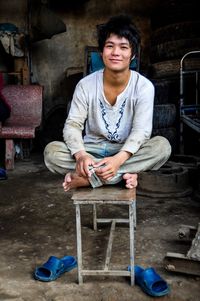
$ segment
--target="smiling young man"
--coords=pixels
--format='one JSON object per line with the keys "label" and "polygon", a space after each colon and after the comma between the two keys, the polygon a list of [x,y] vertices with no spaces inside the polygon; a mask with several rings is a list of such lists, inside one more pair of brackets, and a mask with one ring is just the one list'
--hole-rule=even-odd
{"label": "smiling young man", "polygon": [[129,66],[137,51],[140,38],[138,32],[128,16],[117,16],[111,18],[108,22],[100,27],[98,33],[98,42],[105,68],[88,75],[77,84],[73,97],[69,114],[65,124],[63,132],[64,142],[52,142],[46,146],[44,153],[46,166],[53,172],[65,174],[63,186],[65,191],[78,187],[87,186],[98,187],[104,185],[115,184],[124,179],[126,189],[137,187],[137,174],[142,171],[159,169],[169,158],[171,151],[170,143],[163,137],[154,137],[150,139],[152,128],[154,88],[151,82],[137,72],[130,70]]}

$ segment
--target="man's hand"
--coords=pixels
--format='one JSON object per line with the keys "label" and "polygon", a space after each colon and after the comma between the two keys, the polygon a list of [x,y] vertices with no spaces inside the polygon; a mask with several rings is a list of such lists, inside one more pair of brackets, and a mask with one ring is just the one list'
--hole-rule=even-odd
{"label": "man's hand", "polygon": [[95,172],[101,179],[106,180],[111,180],[116,174],[119,168],[132,154],[125,151],[120,151],[119,153],[111,157],[107,157],[98,162],[99,163],[94,164]]}
{"label": "man's hand", "polygon": [[76,152],[74,156],[76,160],[76,173],[80,176],[86,177],[90,177],[91,176],[91,172],[89,170],[89,166],[92,165],[92,167],[95,163],[93,159],[87,152],[83,151]]}

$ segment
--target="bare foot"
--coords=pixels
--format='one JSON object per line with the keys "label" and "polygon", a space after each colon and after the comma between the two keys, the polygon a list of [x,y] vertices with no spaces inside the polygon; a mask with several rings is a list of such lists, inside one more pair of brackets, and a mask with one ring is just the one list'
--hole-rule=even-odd
{"label": "bare foot", "polygon": [[138,183],[137,179],[138,177],[138,175],[136,174],[127,173],[123,175],[123,178],[126,182],[126,186],[125,184],[126,188],[127,188],[131,189],[136,187]]}
{"label": "bare foot", "polygon": [[63,186],[65,192],[70,190],[71,189],[75,188],[80,187],[90,186],[90,182],[89,181],[86,177],[82,177],[78,175],[74,172],[75,173],[67,173],[64,179]]}

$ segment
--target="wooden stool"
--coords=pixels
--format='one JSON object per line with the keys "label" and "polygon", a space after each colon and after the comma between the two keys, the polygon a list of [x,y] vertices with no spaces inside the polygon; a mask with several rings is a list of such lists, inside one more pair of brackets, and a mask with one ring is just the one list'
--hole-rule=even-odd
{"label": "wooden stool", "polygon": [[[76,223],[77,245],[78,274],[78,280],[79,284],[83,283],[83,275],[102,276],[100,275],[109,276],[129,276],[131,279],[131,285],[134,285],[134,225],[136,225],[136,189],[129,189],[123,188],[116,186],[105,186],[107,187],[94,188],[96,189],[88,188],[82,188],[78,189],[74,192],[72,196],[73,202],[76,207]],[[97,230],[97,223],[111,223],[111,227],[106,256],[104,269],[100,270],[93,270],[83,269],[82,264],[82,249],[81,226],[81,222],[80,205],[87,205],[89,204],[93,205],[93,224],[94,230]],[[126,265],[130,265],[130,271],[124,270],[110,270],[109,267],[111,256],[112,249],[112,245],[116,223],[129,223],[130,241],[130,262]],[[129,205],[129,218],[126,219],[122,218],[97,218],[96,204],[110,205]]]}

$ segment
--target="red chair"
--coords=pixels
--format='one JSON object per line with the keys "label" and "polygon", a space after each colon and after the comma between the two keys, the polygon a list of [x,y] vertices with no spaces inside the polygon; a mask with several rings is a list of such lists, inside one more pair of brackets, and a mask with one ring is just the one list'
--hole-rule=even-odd
{"label": "red chair", "polygon": [[14,139],[31,139],[35,137],[35,129],[40,125],[42,116],[42,98],[43,90],[42,86],[36,85],[8,85],[3,88],[2,93],[11,107],[11,114],[10,116],[3,125],[0,125],[0,139],[5,139],[5,166],[7,170],[14,169],[14,162],[15,152]]}

